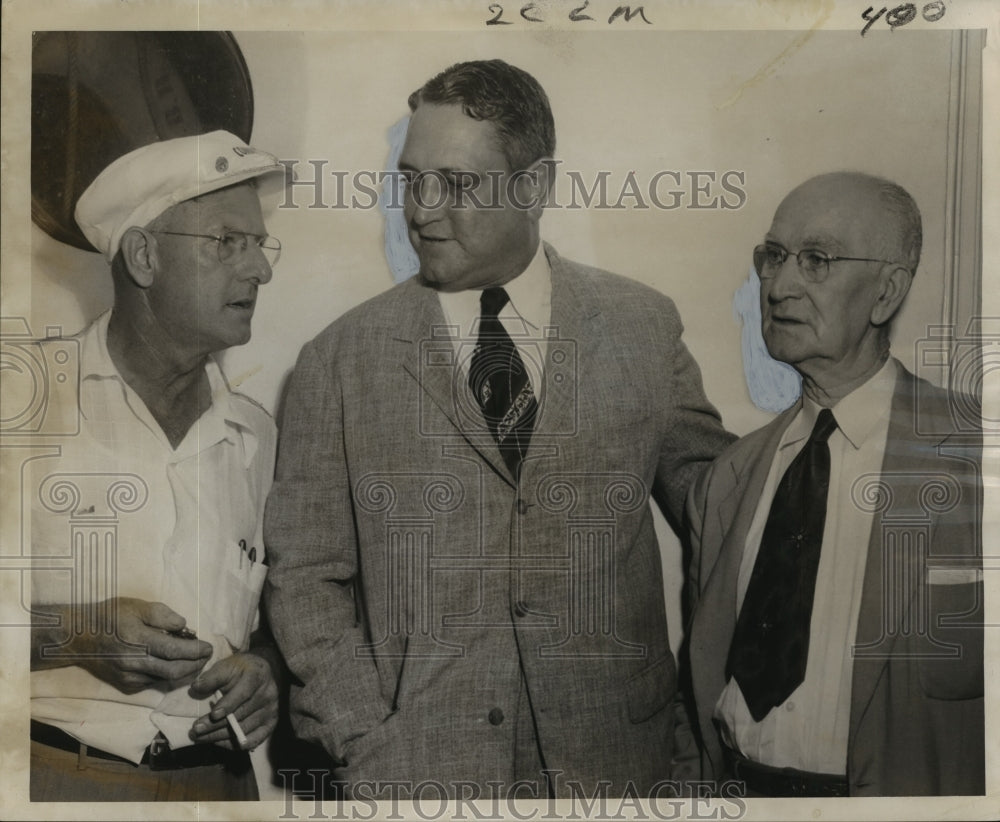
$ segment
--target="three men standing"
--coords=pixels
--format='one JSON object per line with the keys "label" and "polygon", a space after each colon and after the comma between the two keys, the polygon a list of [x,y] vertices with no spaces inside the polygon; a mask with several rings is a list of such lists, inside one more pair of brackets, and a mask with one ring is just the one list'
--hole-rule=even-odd
{"label": "three men standing", "polygon": [[[281,165],[220,132],[139,150],[108,170],[80,202],[79,221],[112,263],[116,307],[81,336],[83,436],[61,454],[60,476],[131,476],[142,532],[120,531],[114,595],[72,603],[58,574],[37,573],[34,599],[42,618],[33,630],[33,798],[250,798],[244,754],[230,756],[226,714],[233,714],[254,746],[276,723],[276,688],[268,662],[248,649],[266,544],[271,565],[265,592],[271,623],[294,678],[291,707],[297,732],[335,757],[350,791],[363,782],[405,797],[429,779],[451,795],[648,795],[690,751],[678,749],[677,670],[668,641],[651,497],[675,525],[687,516],[693,541],[691,667],[704,778],[741,780],[759,796],[982,793],[984,785],[980,437],[957,420],[947,394],[915,378],[888,354],[889,329],[920,261],[920,216],[910,196],[894,183],[843,172],[809,180],[786,197],[755,257],[767,349],[803,375],[804,398],[768,426],[732,444],[705,395],[672,301],[638,283],[566,260],[540,239],[539,222],[551,183],[554,125],[546,94],[530,74],[496,60],[455,64],[417,90],[400,166],[406,181],[405,216],[421,266],[417,277],[345,314],[303,348],[288,391],[277,471],[261,533],[260,510],[270,483],[274,431],[266,413],[229,390],[210,354],[248,340],[255,299],[280,247],[267,237],[252,179]],[[32,535],[36,552],[63,546],[65,521],[40,511]],[[71,633],[81,614],[113,614],[117,631],[90,636]],[[78,516],[110,499],[99,495],[74,504]],[[65,514],[50,483],[49,513]]]}

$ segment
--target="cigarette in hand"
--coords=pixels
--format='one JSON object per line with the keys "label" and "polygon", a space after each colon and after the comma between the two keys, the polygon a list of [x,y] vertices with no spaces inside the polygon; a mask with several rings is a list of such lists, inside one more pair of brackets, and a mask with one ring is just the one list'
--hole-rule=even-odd
{"label": "cigarette in hand", "polygon": [[[247,746],[248,740],[242,728],[233,713],[226,713],[226,719],[229,725],[236,737],[240,749],[244,749]],[[223,697],[221,690],[216,690],[214,695],[217,701],[221,701]]]}

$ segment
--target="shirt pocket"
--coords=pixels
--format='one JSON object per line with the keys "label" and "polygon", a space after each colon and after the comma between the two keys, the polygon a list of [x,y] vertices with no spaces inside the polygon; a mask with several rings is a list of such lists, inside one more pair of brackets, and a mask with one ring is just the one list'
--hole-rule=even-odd
{"label": "shirt pocket", "polygon": [[258,605],[267,570],[262,561],[252,561],[241,543],[229,543],[225,553],[224,567],[218,578],[218,588],[211,593],[213,605],[209,609],[213,632],[225,637],[235,651],[243,650],[247,647],[249,636],[256,622]]}

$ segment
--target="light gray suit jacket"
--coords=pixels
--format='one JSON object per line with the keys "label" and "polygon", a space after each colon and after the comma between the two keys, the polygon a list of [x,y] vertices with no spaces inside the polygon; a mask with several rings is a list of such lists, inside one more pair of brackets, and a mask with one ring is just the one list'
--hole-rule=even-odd
{"label": "light gray suit jacket", "polygon": [[[929,567],[972,570],[980,565],[982,495],[978,407],[913,376],[900,365],[881,475],[853,485],[854,503],[874,510],[856,639],[848,746],[848,778],[851,795],[979,794],[984,790],[982,583],[935,584]],[[801,404],[797,403],[766,426],[734,443],[693,486],[688,508],[694,555],[690,585],[695,606],[690,631],[691,676],[703,749],[703,779],[725,778],[721,748],[711,717],[725,684],[725,665],[736,623],[736,585],[747,533],[778,443]]]}
{"label": "light gray suit jacket", "polygon": [[570,779],[592,792],[601,779],[622,794],[629,779],[640,793],[669,776],[673,745],[676,670],[665,623],[659,552],[648,502],[651,493],[676,523],[691,482],[731,440],[703,393],[699,369],[681,341],[681,322],[670,299],[633,281],[564,260],[546,245],[552,272],[552,312],[539,414],[519,484],[511,477],[456,364],[437,294],[414,278],[344,315],[304,347],[291,380],[280,437],[277,478],[266,509],[265,537],[271,564],[265,596],[274,633],[295,678],[291,705],[295,729],[304,738],[320,742],[344,766],[341,776],[354,785],[361,779],[437,780],[456,793],[455,781],[510,783],[520,775],[515,762],[516,727],[530,706],[518,701],[523,674],[545,766],[558,772],[556,793],[566,796]]}

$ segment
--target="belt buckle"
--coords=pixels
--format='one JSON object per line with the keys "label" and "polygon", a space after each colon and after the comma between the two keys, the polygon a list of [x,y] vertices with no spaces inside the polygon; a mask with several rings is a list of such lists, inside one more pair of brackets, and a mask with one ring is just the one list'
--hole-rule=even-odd
{"label": "belt buckle", "polygon": [[174,768],[174,760],[173,753],[165,736],[160,731],[149,745],[148,766],[151,770],[167,770]]}

